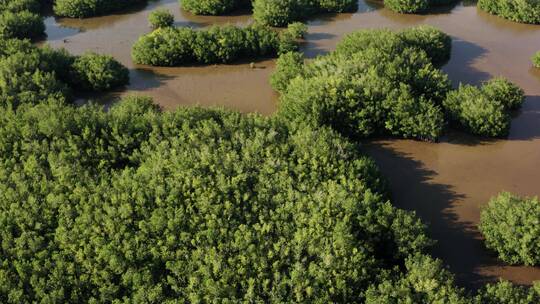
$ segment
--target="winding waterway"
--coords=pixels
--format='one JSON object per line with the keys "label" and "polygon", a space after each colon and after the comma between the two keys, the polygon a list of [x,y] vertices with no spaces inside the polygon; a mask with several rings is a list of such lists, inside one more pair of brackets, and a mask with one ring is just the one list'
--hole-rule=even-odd
{"label": "winding waterway", "polygon": [[[395,203],[398,207],[415,211],[429,226],[432,235],[438,242],[432,254],[443,259],[463,285],[474,286],[480,283],[497,281],[500,277],[524,284],[540,279],[540,267],[509,267],[499,262],[494,255],[484,248],[476,226],[479,219],[480,207],[500,191],[505,190],[522,195],[540,195],[540,70],[533,69],[529,58],[540,49],[540,25],[527,25],[510,22],[480,11],[469,1],[424,15],[400,15],[383,8],[380,3],[360,0],[358,13],[320,16],[309,21],[309,32],[302,50],[310,57],[330,51],[345,34],[363,28],[401,28],[422,24],[429,24],[439,27],[453,37],[452,59],[444,68],[456,86],[459,82],[477,84],[494,76],[504,76],[521,86],[526,91],[527,99],[522,110],[515,114],[509,138],[505,140],[483,140],[455,132],[449,134],[439,143],[426,143],[408,140],[384,139],[365,142],[363,147],[377,162],[390,181]],[[153,68],[133,65],[130,55],[131,45],[141,35],[150,31],[146,20],[149,12],[156,8],[168,8],[175,14],[177,26],[204,27],[213,24],[247,24],[252,20],[248,12],[226,17],[207,17],[195,16],[182,11],[176,0],[160,0],[134,11],[116,15],[81,20],[46,18],[48,41],[53,47],[64,47],[77,55],[88,50],[113,55],[130,69],[131,83],[125,90],[101,97],[105,101],[121,95],[137,93],[151,96],[167,110],[183,105],[221,106],[247,112],[274,113],[277,103],[277,96],[270,87],[268,80],[274,66],[274,60],[257,61],[253,69],[248,61],[232,65],[196,66],[177,68]]]}

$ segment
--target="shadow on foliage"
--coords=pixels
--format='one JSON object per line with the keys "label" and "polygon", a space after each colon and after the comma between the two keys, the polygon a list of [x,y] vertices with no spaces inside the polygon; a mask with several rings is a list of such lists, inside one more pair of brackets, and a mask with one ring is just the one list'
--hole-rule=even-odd
{"label": "shadow on foliage", "polygon": [[478,273],[479,269],[486,266],[500,265],[496,258],[485,249],[479,233],[474,223],[461,221],[455,211],[458,206],[464,203],[465,195],[457,192],[449,185],[433,182],[437,172],[431,170],[419,161],[392,148],[387,141],[374,141],[365,143],[363,150],[375,160],[384,175],[389,179],[394,205],[402,209],[415,211],[422,221],[428,225],[428,231],[432,238],[437,241],[432,253],[436,258],[441,258],[454,274],[459,284],[468,288],[475,289],[488,282],[495,282],[498,278]]}

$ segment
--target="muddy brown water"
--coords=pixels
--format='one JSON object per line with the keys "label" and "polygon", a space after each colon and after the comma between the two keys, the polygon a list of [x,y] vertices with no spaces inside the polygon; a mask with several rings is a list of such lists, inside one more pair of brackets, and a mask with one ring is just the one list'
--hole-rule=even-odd
{"label": "muddy brown water", "polygon": [[[408,140],[385,139],[366,142],[364,148],[377,162],[390,181],[395,203],[398,207],[415,211],[429,225],[431,234],[438,242],[433,253],[444,260],[463,285],[472,286],[502,278],[527,285],[540,278],[540,267],[518,267],[506,266],[484,247],[476,226],[479,220],[480,208],[493,196],[503,190],[531,196],[540,194],[540,70],[533,69],[530,62],[531,55],[540,49],[540,26],[513,23],[480,11],[471,3],[461,3],[453,7],[442,8],[428,15],[400,15],[383,8],[379,3],[360,0],[358,13],[320,16],[309,21],[309,32],[303,50],[309,56],[315,56],[332,50],[343,35],[361,28],[401,28],[422,24],[431,24],[442,29],[453,37],[452,60],[443,68],[455,84],[460,82],[477,84],[494,76],[505,76],[525,89],[527,99],[522,110],[515,114],[509,139],[503,140],[482,140],[452,131],[439,143],[426,143]],[[156,8],[167,8],[174,12],[177,26],[203,27],[213,24],[247,24],[252,20],[247,12],[225,17],[208,17],[194,16],[181,10],[176,0],[161,0],[134,11],[110,16],[80,20],[47,18],[48,43],[55,47],[64,47],[76,54],[89,50],[113,55],[130,69],[132,83],[124,91],[101,97],[107,100],[116,96],[137,93],[151,96],[167,110],[182,105],[222,106],[246,112],[273,113],[277,105],[277,96],[270,88],[268,80],[274,66],[274,60],[257,60],[254,69],[247,63],[228,65],[169,68],[153,68],[133,65],[130,56],[131,45],[141,35],[149,31],[146,19],[149,12]]]}

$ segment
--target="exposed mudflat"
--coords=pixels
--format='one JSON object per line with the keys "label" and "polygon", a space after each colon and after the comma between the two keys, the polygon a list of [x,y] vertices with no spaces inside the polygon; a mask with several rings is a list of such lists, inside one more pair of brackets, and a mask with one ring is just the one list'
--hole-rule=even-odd
{"label": "exposed mudflat", "polygon": [[[509,139],[488,141],[453,132],[437,143],[389,139],[365,142],[366,151],[373,156],[391,182],[395,205],[405,209],[416,210],[420,217],[429,224],[432,235],[438,242],[433,254],[443,259],[463,284],[471,286],[488,281],[495,281],[500,277],[524,284],[540,279],[540,267],[508,267],[498,261],[495,256],[484,248],[476,226],[479,219],[480,207],[500,191],[507,190],[522,195],[540,195],[540,71],[532,68],[530,57],[540,49],[540,25],[527,25],[510,22],[478,10],[474,4],[459,4],[453,7],[440,8],[428,15],[400,15],[383,8],[380,3],[360,0],[358,13],[320,16],[309,21],[309,32],[303,50],[309,56],[315,56],[332,50],[343,35],[361,28],[402,28],[422,24],[430,24],[438,27],[454,37],[452,60],[443,68],[454,82],[477,84],[494,76],[504,76],[524,88],[527,98],[522,110],[515,114]],[[157,7],[170,9],[175,15],[177,26],[204,27],[213,24],[247,24],[251,20],[248,12],[226,17],[206,17],[194,16],[181,10],[177,0],[162,0],[123,14],[80,20],[47,18],[48,43],[55,47],[63,47],[76,54],[89,50],[113,55],[131,70],[131,84],[123,91],[98,97],[106,103],[118,95],[137,93],[151,96],[167,110],[182,105],[221,106],[247,112],[274,113],[277,103],[277,96],[270,87],[268,79],[274,67],[274,60],[257,60],[253,69],[248,62],[231,65],[199,66],[175,68],[155,68],[133,65],[130,54],[131,46],[140,35],[150,31],[147,22],[148,13]]]}

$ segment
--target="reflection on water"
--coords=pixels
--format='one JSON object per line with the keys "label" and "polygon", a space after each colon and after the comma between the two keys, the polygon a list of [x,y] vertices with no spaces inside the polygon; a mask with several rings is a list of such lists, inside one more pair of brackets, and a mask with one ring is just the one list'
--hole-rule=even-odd
{"label": "reflection on water", "polygon": [[[462,282],[472,285],[501,277],[522,283],[540,280],[540,267],[506,267],[484,248],[476,227],[479,217],[479,208],[500,191],[505,190],[524,195],[540,195],[540,128],[540,71],[531,67],[530,58],[540,47],[540,26],[513,23],[478,10],[472,1],[448,7],[438,8],[433,14],[413,15],[400,15],[383,8],[380,1],[359,1],[358,13],[320,16],[309,21],[309,33],[303,49],[308,56],[315,56],[332,50],[343,35],[359,29],[387,27],[396,29],[421,24],[431,24],[442,29],[454,38],[452,60],[443,68],[456,86],[459,82],[477,84],[494,76],[507,77],[525,89],[527,99],[522,110],[516,114],[508,140],[487,141],[457,133],[450,134],[437,144],[403,140],[377,140],[366,143],[366,151],[375,158],[391,181],[395,203],[402,208],[414,210],[429,224],[433,237],[439,241],[433,255],[443,258]],[[111,54],[131,69],[131,85],[124,91],[111,94],[105,98],[133,93],[140,93],[153,96],[155,100],[168,109],[187,104],[220,105],[248,112],[272,113],[276,107],[277,96],[271,90],[267,80],[274,67],[274,60],[261,60],[253,70],[248,63],[202,67],[156,68],[137,66],[131,62],[130,53],[131,45],[141,35],[149,31],[146,19],[149,12],[157,7],[170,9],[175,15],[178,26],[202,27],[217,23],[247,24],[252,20],[247,11],[224,17],[194,16],[181,10],[177,0],[154,1],[134,12],[82,20],[48,18],[47,23],[48,42],[56,47],[65,47],[76,54],[89,50]]]}

